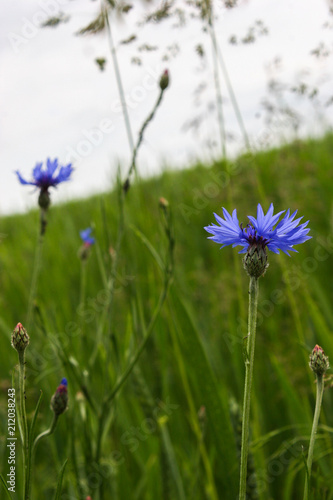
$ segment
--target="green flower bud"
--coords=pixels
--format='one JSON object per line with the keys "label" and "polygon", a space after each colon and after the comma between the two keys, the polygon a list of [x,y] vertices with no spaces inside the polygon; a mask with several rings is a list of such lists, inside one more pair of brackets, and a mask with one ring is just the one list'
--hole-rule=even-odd
{"label": "green flower bud", "polygon": [[329,359],[327,355],[325,355],[324,350],[318,345],[316,345],[313,350],[310,356],[310,360],[309,365],[313,372],[318,376],[322,376],[329,368]]}
{"label": "green flower bud", "polygon": [[38,200],[38,203],[41,209],[47,210],[49,208],[51,201],[49,192],[46,190],[41,189]]}
{"label": "green flower bud", "polygon": [[243,260],[243,264],[244,268],[249,276],[257,278],[263,276],[269,264],[268,263],[266,246],[260,241],[254,241],[249,247],[245,256]]}
{"label": "green flower bud", "polygon": [[25,350],[29,343],[29,336],[26,330],[22,325],[21,323],[18,323],[13,332],[11,338],[11,343],[14,349],[15,349],[20,353],[21,351],[21,353]]}
{"label": "green flower bud", "polygon": [[164,91],[168,86],[170,81],[169,74],[168,70],[166,69],[163,73],[160,79],[159,85],[161,89],[162,90]]}

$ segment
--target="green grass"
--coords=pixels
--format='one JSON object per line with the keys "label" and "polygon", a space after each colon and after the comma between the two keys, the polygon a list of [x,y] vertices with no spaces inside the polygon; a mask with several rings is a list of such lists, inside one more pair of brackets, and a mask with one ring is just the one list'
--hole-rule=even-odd
{"label": "green grass", "polygon": [[[277,210],[297,209],[310,223],[313,239],[298,248],[299,252],[291,257],[269,255],[270,267],[260,282],[259,312],[252,407],[252,450],[260,499],[299,499],[303,498],[304,470],[302,444],[307,449],[314,407],[314,377],[308,366],[308,355],[317,342],[333,360],[333,315],[332,311],[333,273],[332,195],[333,185],[333,137],[328,135],[321,140],[308,140],[258,154],[253,158],[245,155],[229,165],[217,163],[210,167],[199,165],[185,171],[165,172],[159,177],[137,182],[128,193],[124,208],[125,229],[120,249],[113,304],[105,322],[101,323],[106,288],[116,244],[119,219],[119,206],[116,192],[50,208],[30,343],[27,352],[27,411],[30,422],[41,390],[43,397],[36,425],[39,433],[49,427],[52,417],[49,402],[62,377],[69,378],[70,409],[60,419],[55,434],[40,443],[33,472],[33,500],[55,498],[58,480],[66,458],[68,462],[63,478],[63,499],[85,498],[89,494],[94,499],[236,499],[239,463],[229,404],[232,397],[241,405],[243,392],[243,338],[246,334],[248,280],[237,252],[229,248],[221,250],[208,239],[202,227],[213,222],[213,212],[237,207],[239,218],[245,222],[247,214],[255,213],[258,201],[267,209],[271,201]],[[10,333],[18,321],[25,324],[38,226],[38,211],[1,219],[0,280],[0,329],[2,337],[0,356],[1,397],[0,414],[0,469],[4,477],[8,473],[6,440],[7,432],[7,392],[18,357],[10,345]],[[144,336],[163,287],[164,278],[159,265],[166,259],[168,242],[164,231],[159,199],[162,195],[169,201],[174,223],[175,245],[175,275],[169,295],[157,319],[150,339],[138,363],[108,410],[100,457],[96,462],[96,441],[98,418],[82,393],[84,387],[99,411],[103,398],[112,388]],[[333,401],[331,389],[326,389],[315,451],[312,486],[315,498],[333,499],[332,464]],[[97,242],[87,263],[86,303],[79,311],[81,278],[78,230],[94,225]],[[17,492],[11,498],[22,499],[21,446],[17,441]],[[89,366],[89,359],[95,348],[97,361]],[[98,330],[102,333],[101,343],[96,347]],[[206,410],[199,419],[198,412],[202,405]],[[84,493],[79,497],[78,486]]]}

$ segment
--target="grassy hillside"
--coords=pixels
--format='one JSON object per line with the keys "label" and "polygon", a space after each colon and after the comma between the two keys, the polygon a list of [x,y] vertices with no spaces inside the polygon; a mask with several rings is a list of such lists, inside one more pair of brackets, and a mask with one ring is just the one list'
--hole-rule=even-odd
{"label": "grassy hillside", "polygon": [[[247,333],[248,280],[236,249],[221,249],[208,239],[203,227],[213,222],[213,212],[237,208],[240,221],[255,213],[259,201],[266,211],[272,201],[276,210],[297,209],[310,224],[312,239],[291,256],[269,254],[270,267],[260,282],[259,314],[254,381],[252,440],[253,465],[251,498],[296,500],[303,498],[304,469],[302,445],[307,449],[314,408],[315,379],[308,365],[308,355],[318,342],[333,360],[333,278],[332,194],[333,190],[333,139],[330,134],[320,141],[297,142],[279,149],[242,157],[230,164],[200,165],[186,171],[166,172],[159,177],[133,184],[124,203],[124,234],[117,249],[120,210],[117,192],[50,208],[27,352],[27,416],[31,420],[41,389],[43,397],[37,422],[37,432],[47,429],[53,416],[48,404],[62,377],[67,377],[70,401],[68,412],[61,416],[54,434],[39,443],[33,471],[33,500],[54,498],[59,470],[68,457],[61,499],[152,499],[233,499],[237,498],[239,421],[229,412],[242,402],[244,372],[243,339]],[[0,405],[0,470],[7,475],[7,392],[18,357],[10,344],[10,332],[20,320],[25,326],[38,230],[38,210],[24,215],[3,218],[0,222],[1,241],[0,260],[0,328],[1,332],[0,371],[2,394]],[[332,463],[333,401],[331,388],[325,391],[321,424],[316,444],[313,477],[314,498],[333,499]],[[168,240],[164,228],[164,212],[159,205],[160,196],[168,200],[174,226],[174,275],[167,299],[151,328],[151,336],[133,370],[103,415],[101,408],[148,332],[166,277],[161,267],[168,258]],[[96,240],[84,270],[78,257],[80,229],[93,226]],[[17,492],[12,499],[22,499],[21,444],[17,444]],[[76,171],[72,182],[80,182]],[[101,417],[106,425],[99,429]],[[113,285],[113,301],[109,303]]]}

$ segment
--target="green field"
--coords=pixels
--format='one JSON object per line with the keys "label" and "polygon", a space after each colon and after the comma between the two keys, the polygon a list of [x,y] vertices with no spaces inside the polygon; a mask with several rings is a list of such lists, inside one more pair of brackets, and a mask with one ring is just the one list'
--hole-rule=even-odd
{"label": "green field", "polygon": [[[68,457],[60,499],[125,500],[237,499],[239,460],[237,447],[240,425],[236,406],[242,404],[244,372],[243,339],[247,333],[248,280],[236,249],[221,249],[208,239],[203,227],[213,222],[213,212],[236,208],[240,222],[255,211],[259,201],[266,212],[272,201],[276,211],[290,209],[310,220],[311,238],[291,256],[269,254],[269,269],[260,282],[259,312],[252,405],[252,456],[248,499],[302,500],[305,474],[303,451],[306,456],[314,409],[315,378],[308,365],[309,352],[319,343],[333,361],[333,226],[333,136],[328,134],[324,139],[293,143],[281,148],[242,157],[228,164],[198,165],[183,171],[167,171],[154,179],[136,181],[127,194],[123,207],[123,238],[118,238],[121,208],[117,191],[50,208],[27,352],[27,415],[30,422],[41,390],[43,394],[35,432],[46,430],[51,421],[50,398],[63,377],[68,378],[69,406],[52,436],[45,438],[38,447],[33,470],[32,500],[54,499],[60,469]],[[18,322],[26,323],[39,220],[38,210],[1,219],[0,281],[0,325],[2,344],[0,355],[1,398],[0,415],[0,469],[4,477],[8,474],[7,421],[7,389],[12,386],[12,373],[17,380],[17,356],[10,344],[11,332]],[[333,499],[333,396],[327,382],[315,449],[311,491],[314,499]],[[81,244],[79,230],[92,226],[96,240],[83,272],[78,253]],[[169,257],[165,213],[158,203],[161,196],[168,200],[167,216],[171,211],[175,245],[173,264]],[[113,397],[112,392],[118,379],[126,370],[146,335],[152,333],[128,378]],[[10,498],[22,499],[21,443],[17,441],[16,493]],[[156,309],[170,272],[174,272],[166,300]],[[81,182],[79,169],[74,172],[72,182]],[[7,498],[3,487],[0,498]]]}

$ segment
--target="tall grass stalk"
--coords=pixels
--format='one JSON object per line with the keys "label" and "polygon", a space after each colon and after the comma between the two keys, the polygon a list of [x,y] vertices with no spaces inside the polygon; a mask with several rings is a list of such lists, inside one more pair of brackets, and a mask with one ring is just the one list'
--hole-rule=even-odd
{"label": "tall grass stalk", "polygon": [[214,78],[216,97],[218,119],[220,134],[221,145],[222,153],[222,158],[225,159],[226,157],[226,146],[225,127],[223,111],[223,103],[220,83],[218,63],[218,49],[216,35],[213,22],[213,18],[212,5],[210,5],[208,9],[208,25],[210,36],[211,36],[213,57],[214,71]]}
{"label": "tall grass stalk", "polygon": [[129,117],[127,107],[124,91],[121,75],[118,62],[116,50],[113,39],[109,17],[108,8],[104,4],[104,0],[102,0],[102,12],[103,10],[106,25],[111,55],[112,57],[115,73],[121,104],[124,118],[127,135],[131,153],[134,148],[134,143],[132,131]]}
{"label": "tall grass stalk", "polygon": [[247,463],[249,450],[249,435],[250,413],[251,392],[253,373],[255,346],[256,328],[259,285],[259,280],[254,277],[250,277],[249,292],[249,308],[247,344],[245,356],[245,381],[243,405],[241,452],[240,479],[239,500],[246,500]]}

